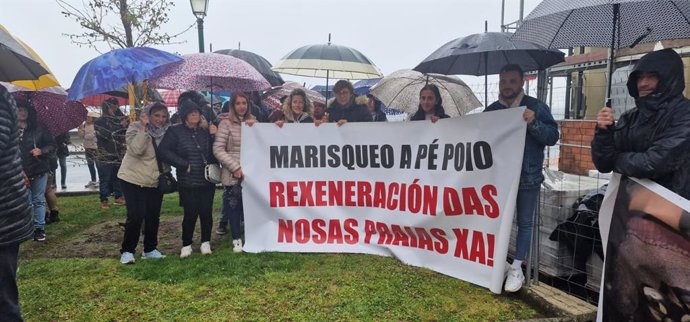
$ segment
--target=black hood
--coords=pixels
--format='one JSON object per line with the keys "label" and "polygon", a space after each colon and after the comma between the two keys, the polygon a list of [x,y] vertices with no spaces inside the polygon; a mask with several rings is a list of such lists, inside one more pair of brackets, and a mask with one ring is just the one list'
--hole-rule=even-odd
{"label": "black hood", "polygon": [[202,114],[203,112],[202,108],[193,101],[189,99],[184,99],[186,100],[181,101],[178,107],[178,113],[183,124],[185,122],[187,115],[191,112],[195,110]]}
{"label": "black hood", "polygon": [[[684,67],[681,57],[672,49],[666,49],[646,54],[639,60],[629,78],[627,84],[628,90],[630,95],[637,100],[643,100],[658,103],[663,103],[682,94],[685,87],[684,78]],[[657,90],[653,93],[643,98],[639,98],[639,94],[637,90],[637,78],[642,73],[656,73],[659,79]]]}

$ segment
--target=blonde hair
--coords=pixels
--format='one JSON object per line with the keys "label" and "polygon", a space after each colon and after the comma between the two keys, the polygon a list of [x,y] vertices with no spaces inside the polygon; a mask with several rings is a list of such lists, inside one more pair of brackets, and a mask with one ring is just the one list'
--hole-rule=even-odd
{"label": "blonde hair", "polygon": [[283,113],[285,117],[286,121],[293,122],[300,122],[294,119],[294,114],[291,108],[292,97],[299,96],[303,97],[304,103],[303,114],[307,116],[312,116],[314,109],[314,107],[311,101],[307,96],[305,90],[298,88],[292,90],[290,94],[283,103],[282,108]]}

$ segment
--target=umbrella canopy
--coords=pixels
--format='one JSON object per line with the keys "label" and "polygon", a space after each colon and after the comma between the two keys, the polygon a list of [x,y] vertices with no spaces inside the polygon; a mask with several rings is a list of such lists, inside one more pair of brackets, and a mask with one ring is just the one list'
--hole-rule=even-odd
{"label": "umbrella canopy", "polygon": [[62,88],[60,84],[50,70],[47,65],[39,55],[30,47],[26,43],[19,39],[16,39],[27,51],[35,61],[39,63],[42,67],[46,69],[49,73],[44,75],[39,76],[37,80],[28,79],[30,80],[17,80],[12,82],[12,84],[26,88],[30,90],[42,90],[48,88],[53,88],[57,87]]}
{"label": "umbrella canopy", "polygon": [[369,93],[371,87],[377,84],[381,79],[382,78],[373,78],[375,79],[371,79],[361,80],[354,83],[353,86],[355,90],[355,95],[364,95],[368,93]]}
{"label": "umbrella canopy", "polygon": [[227,92],[243,91],[247,92],[264,90],[270,88],[268,81],[253,67],[248,63],[240,59],[231,56],[213,53],[198,53],[194,54],[184,55],[184,62],[166,66],[157,77],[151,78],[149,84],[153,87],[167,89],[188,89],[204,91],[217,90]]}
{"label": "umbrella canopy", "polygon": [[0,30],[0,81],[9,82],[20,80],[26,80],[37,79],[41,76],[50,73],[46,69],[37,62],[31,58],[28,57],[30,56],[24,49],[14,49],[17,48],[13,43],[17,43],[9,34],[5,34],[11,38],[3,37],[4,33]]}
{"label": "umbrella canopy", "polygon": [[383,76],[378,68],[373,62],[360,52],[350,47],[336,45],[329,43],[327,44],[320,44],[304,46],[294,50],[282,58],[272,69],[277,72],[287,74],[312,77],[327,78],[350,79],[362,79],[379,78]]}
{"label": "umbrella canopy", "polygon": [[118,90],[130,83],[137,83],[152,77],[160,68],[173,63],[183,61],[182,57],[159,50],[145,47],[133,47],[113,50],[89,61],[81,67],[70,87],[69,98],[75,100],[101,93]]}
{"label": "umbrella canopy", "polygon": [[397,109],[411,114],[417,111],[419,104],[419,95],[421,90],[427,83],[436,85],[440,90],[445,111],[449,116],[453,117],[463,115],[475,108],[482,105],[471,90],[459,77],[436,74],[423,74],[419,72],[411,70],[399,70],[385,77],[376,85],[372,87],[370,93],[377,98],[385,105],[390,108]]}
{"label": "umbrella canopy", "polygon": [[[550,48],[564,48],[582,46],[617,48],[630,47],[642,42],[654,42],[662,40],[687,38],[690,33],[690,0],[594,0],[582,1],[556,0],[544,0],[525,18],[514,35],[513,39],[529,41]],[[610,96],[611,81],[609,77],[606,97]],[[613,71],[613,64],[609,64],[609,76]],[[610,62],[614,54],[611,49]]]}
{"label": "umbrella canopy", "polygon": [[476,76],[499,73],[502,67],[508,64],[517,64],[525,71],[541,70],[564,61],[564,53],[558,50],[546,48],[526,41],[516,40],[511,40],[512,33],[494,32],[485,32],[455,39],[447,43],[435,51],[413,69],[423,73],[436,73],[450,75],[455,75],[459,74]]}
{"label": "umbrella canopy", "polygon": [[46,126],[51,135],[56,136],[64,133],[79,126],[86,118],[87,114],[87,110],[82,103],[75,101],[67,100],[66,95],[62,95],[49,92],[39,91],[32,91],[28,92],[16,92],[12,93],[13,97],[20,100],[28,100],[35,108],[37,112],[38,120]]}
{"label": "umbrella canopy", "polygon": [[247,51],[243,50],[224,49],[220,50],[214,52],[220,54],[229,55],[238,58],[248,63],[258,71],[269,83],[273,87],[282,85],[284,81],[280,75],[272,70],[272,66],[268,60],[261,56],[252,52]]}
{"label": "umbrella canopy", "polygon": [[183,91],[179,90],[168,90],[166,91],[159,91],[159,92],[164,104],[168,107],[173,107],[177,106],[177,102],[180,95]]}
{"label": "umbrella canopy", "polygon": [[296,82],[289,81],[284,83],[281,87],[277,87],[273,88],[265,93],[262,97],[262,102],[266,105],[274,109],[280,109],[282,105],[281,100],[284,97],[289,96],[292,91],[297,88],[304,90],[308,98],[313,102],[320,103],[325,105],[326,101],[325,97],[316,91],[304,88],[303,86]]}
{"label": "umbrella canopy", "polygon": [[120,97],[107,94],[97,94],[95,95],[89,96],[81,99],[80,102],[87,106],[91,106],[100,107],[105,99],[113,98],[117,99],[119,106],[123,106],[128,105],[128,98],[124,97]]}

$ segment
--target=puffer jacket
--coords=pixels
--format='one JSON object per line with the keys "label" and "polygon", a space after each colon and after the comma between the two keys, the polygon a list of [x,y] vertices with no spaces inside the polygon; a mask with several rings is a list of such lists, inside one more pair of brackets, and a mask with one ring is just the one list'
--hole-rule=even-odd
{"label": "puffer jacket", "polygon": [[28,201],[28,191],[25,187],[22,175],[22,162],[20,156],[18,133],[17,108],[15,102],[3,86],[0,86],[0,183],[0,202],[1,206],[0,211],[0,248],[20,243],[31,238],[33,233],[33,216],[32,209]]}
{"label": "puffer jacket", "polygon": [[[178,180],[178,186],[184,188],[192,188],[207,187],[212,184],[205,179],[205,165],[204,158],[209,163],[217,163],[212,153],[212,137],[207,130],[199,127],[193,128],[189,128],[185,123],[172,126],[168,129],[159,146],[158,155],[161,161],[171,165],[176,168],[176,177]],[[191,172],[187,173],[188,166],[191,166]]]}
{"label": "puffer jacket", "polygon": [[241,129],[241,122],[235,118],[230,117],[221,121],[213,146],[213,153],[216,158],[222,165],[222,184],[225,186],[229,186],[237,184],[239,182],[238,178],[233,177],[232,173],[240,169]]}
{"label": "puffer jacket", "polygon": [[[20,153],[23,169],[26,175],[30,178],[34,178],[52,171],[51,160],[56,158],[56,144],[54,139],[45,126],[38,121],[36,110],[32,107],[28,105],[28,112],[27,127],[24,131],[19,140]],[[39,148],[42,152],[40,156],[34,157],[30,152],[35,148]]]}
{"label": "puffer jacket", "polygon": [[[543,172],[544,154],[545,146],[554,146],[558,141],[559,137],[558,124],[555,122],[548,106],[537,99],[524,94],[519,106],[525,106],[529,109],[535,112],[535,118],[533,122],[527,125],[526,135],[520,179],[520,189],[526,189],[539,187],[544,180]],[[485,112],[510,108],[497,101],[488,106],[485,110]]]}
{"label": "puffer jacket", "polygon": [[[153,143],[153,139],[143,128],[141,122],[137,121],[128,127],[126,134],[127,151],[120,167],[118,174],[118,178],[132,184],[144,187],[157,187],[160,173],[156,156],[156,152]],[[169,166],[163,163],[163,172],[170,171]],[[159,140],[156,144],[160,144]]]}
{"label": "puffer jacket", "polygon": [[343,106],[338,103],[337,100],[333,100],[329,107],[325,110],[327,114],[328,112],[329,122],[336,122],[340,120],[344,119],[348,122],[371,122],[372,120],[371,114],[369,113],[368,109],[365,105],[357,104],[353,98],[346,106]]}
{"label": "puffer jacket", "polygon": [[[614,171],[632,177],[651,179],[685,198],[690,200],[690,103],[682,94],[685,87],[683,63],[679,55],[670,49],[648,53],[639,61],[630,76],[627,85],[630,95],[635,98],[636,108],[624,113],[615,124],[606,129],[597,128],[592,143],[592,159],[597,169],[602,172]],[[644,97],[639,97],[637,89],[637,77],[644,72],[653,72],[660,76],[656,91]]]}

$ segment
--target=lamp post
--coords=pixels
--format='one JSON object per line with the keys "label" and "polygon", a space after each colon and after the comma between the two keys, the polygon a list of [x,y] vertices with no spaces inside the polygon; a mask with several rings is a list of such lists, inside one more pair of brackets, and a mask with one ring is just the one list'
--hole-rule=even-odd
{"label": "lamp post", "polygon": [[204,18],[206,15],[209,0],[190,0],[190,2],[194,16],[197,18],[198,33],[199,45],[199,52],[202,53],[204,52],[204,45],[203,26]]}

